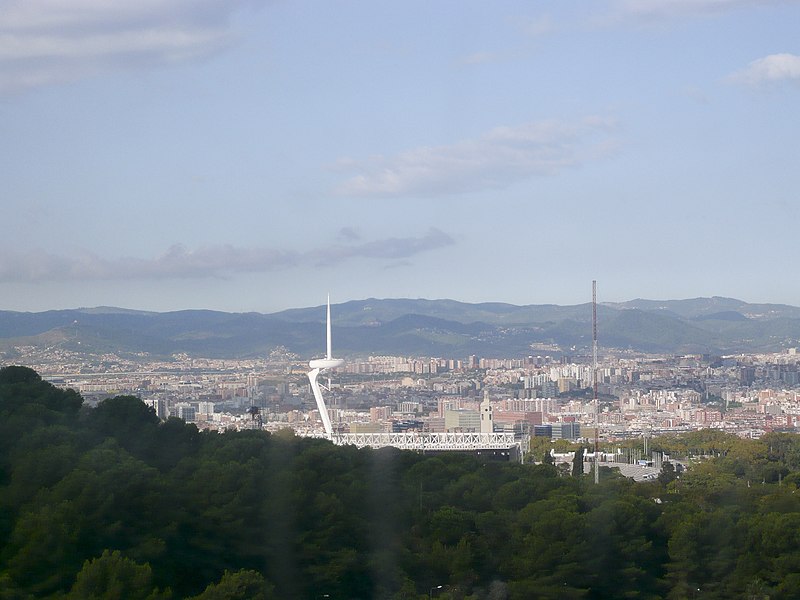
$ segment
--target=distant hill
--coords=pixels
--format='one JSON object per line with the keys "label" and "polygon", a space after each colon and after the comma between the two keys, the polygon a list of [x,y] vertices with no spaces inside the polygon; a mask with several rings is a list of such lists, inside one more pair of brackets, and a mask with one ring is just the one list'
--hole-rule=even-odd
{"label": "distant hill", "polygon": [[[306,357],[320,354],[324,344],[324,305],[266,314],[194,310],[160,313],[104,307],[30,313],[0,311],[0,350],[22,345],[60,348],[91,353],[126,353],[143,352],[165,356],[179,352],[211,357],[240,357],[263,356],[279,345]],[[391,354],[439,356],[525,356],[538,353],[532,347],[558,347],[565,353],[588,352],[591,346],[591,305],[516,305],[501,303],[470,304],[452,300],[402,299],[369,299],[342,303],[332,307],[335,350],[341,355]],[[605,303],[598,306],[598,334],[600,347],[663,353],[711,353],[773,351],[800,345],[800,308],[786,305],[750,304],[734,299],[714,297],[664,301],[638,300],[621,303]]]}
{"label": "distant hill", "polygon": [[689,319],[729,312],[738,312],[747,318],[760,319],[770,319],[783,317],[790,318],[800,318],[800,307],[778,304],[752,304],[736,299],[715,296],[710,298],[700,298],[662,301],[638,299],[622,303],[606,303],[607,307],[629,309],[635,308],[649,312],[669,312],[684,318]]}

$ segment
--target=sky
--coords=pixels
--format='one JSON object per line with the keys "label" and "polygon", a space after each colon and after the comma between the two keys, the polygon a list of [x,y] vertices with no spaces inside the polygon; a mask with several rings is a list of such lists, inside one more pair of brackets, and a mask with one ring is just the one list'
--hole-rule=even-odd
{"label": "sky", "polygon": [[104,306],[160,311],[202,308],[238,312],[270,312],[291,308],[366,298],[448,298],[468,302],[576,304],[591,301],[591,281],[597,279],[598,301],[729,296],[752,302],[800,304],[800,278],[796,277],[800,212],[800,0],[307,1],[303,0],[0,0],[0,309],[25,311]]}

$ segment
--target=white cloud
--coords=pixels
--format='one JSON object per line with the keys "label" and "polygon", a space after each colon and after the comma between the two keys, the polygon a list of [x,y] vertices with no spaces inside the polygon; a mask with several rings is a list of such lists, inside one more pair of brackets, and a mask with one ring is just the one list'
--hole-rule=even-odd
{"label": "white cloud", "polygon": [[499,57],[498,53],[486,52],[476,52],[467,56],[462,59],[462,64],[467,65],[478,65],[491,63],[497,61]]}
{"label": "white cloud", "polygon": [[261,0],[139,0],[132,2],[105,0],[9,0],[3,3],[0,25],[0,92],[16,92],[43,85],[68,82],[101,73],[138,66],[157,65],[207,56],[228,45],[232,39],[229,22],[232,15],[245,6],[259,4]]}
{"label": "white cloud", "polygon": [[[520,16],[508,19],[509,24],[529,42],[553,33],[556,29],[549,15],[544,15],[537,17]],[[464,66],[472,66],[503,62],[516,59],[523,53],[529,52],[524,48],[507,47],[501,50],[489,51],[476,51],[463,57],[460,62]]]}
{"label": "white cloud", "polygon": [[538,17],[530,17],[520,18],[518,21],[518,25],[523,33],[527,36],[537,38],[544,36],[553,32],[555,29],[554,23],[549,15],[543,15]]}
{"label": "white cloud", "polygon": [[343,195],[369,197],[394,197],[406,195],[440,195],[501,188],[520,180],[535,176],[548,176],[608,154],[614,143],[609,136],[614,127],[613,121],[604,118],[588,117],[573,124],[554,120],[537,122],[514,127],[498,127],[473,140],[467,140],[445,146],[416,148],[392,157],[377,157],[365,160],[343,159],[338,163],[341,169],[359,172],[339,186],[337,192]]}
{"label": "white cloud", "polygon": [[723,12],[731,9],[748,6],[760,6],[771,3],[775,4],[792,0],[618,0],[617,7],[625,13],[643,17],[676,17],[703,14],[710,14]]}
{"label": "white cloud", "polygon": [[786,53],[770,55],[750,62],[747,67],[727,77],[730,82],[751,85],[755,85],[788,80],[800,80],[800,56]]}
{"label": "white cloud", "polygon": [[318,247],[303,252],[266,248],[240,248],[230,245],[208,246],[190,250],[180,245],[171,246],[163,255],[150,259],[129,257],[107,258],[90,252],[69,256],[36,251],[24,253],[10,251],[0,254],[0,282],[91,281],[134,279],[145,280],[183,279],[225,277],[235,273],[265,272],[301,266],[332,266],[357,258],[384,260],[406,259],[418,254],[454,244],[454,240],[443,231],[433,228],[423,235],[400,238],[390,238],[358,243],[341,243]]}

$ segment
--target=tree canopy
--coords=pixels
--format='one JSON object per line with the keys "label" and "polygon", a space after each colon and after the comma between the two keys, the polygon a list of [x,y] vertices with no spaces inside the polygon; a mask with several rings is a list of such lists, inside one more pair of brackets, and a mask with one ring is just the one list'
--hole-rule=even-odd
{"label": "tree canopy", "polygon": [[800,589],[800,477],[800,437],[774,433],[754,441],[716,432],[652,440],[666,448],[703,449],[707,452],[682,475],[665,467],[657,480],[639,484],[604,469],[599,486],[580,471],[564,477],[553,464],[486,463],[465,454],[422,455],[389,448],[378,450],[337,447],[326,441],[252,431],[207,434],[175,418],[161,423],[139,399],[127,396],[109,398],[93,409],[80,410],[80,395],[54,387],[28,371],[0,369],[0,599],[17,598],[195,598],[415,598],[553,598],[794,598]]}

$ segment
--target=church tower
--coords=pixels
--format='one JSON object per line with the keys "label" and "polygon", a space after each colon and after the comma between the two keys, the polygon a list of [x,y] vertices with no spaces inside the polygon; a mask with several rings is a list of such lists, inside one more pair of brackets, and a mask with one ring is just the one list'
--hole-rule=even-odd
{"label": "church tower", "polygon": [[484,398],[480,406],[480,433],[494,433],[493,424],[492,407],[489,400],[488,390],[484,390]]}

